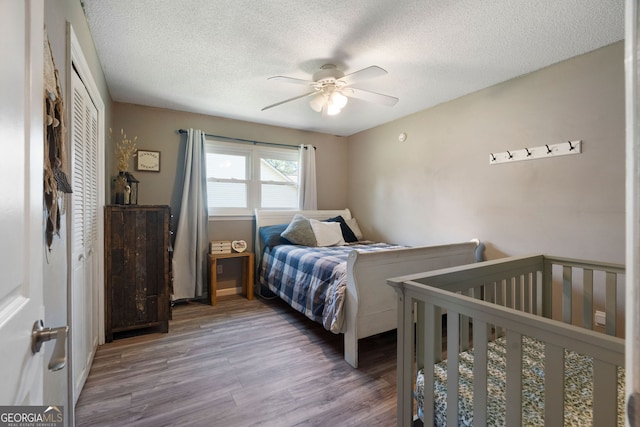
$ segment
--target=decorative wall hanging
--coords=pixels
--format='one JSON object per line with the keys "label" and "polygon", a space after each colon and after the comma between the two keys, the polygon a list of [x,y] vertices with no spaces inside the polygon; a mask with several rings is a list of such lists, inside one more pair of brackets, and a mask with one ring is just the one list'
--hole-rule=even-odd
{"label": "decorative wall hanging", "polygon": [[576,154],[581,154],[581,140],[569,141],[563,143],[553,144],[549,144],[542,146],[527,148],[511,151],[507,151],[499,153],[490,153],[489,158],[489,164],[494,164],[526,160],[555,157]]}
{"label": "decorative wall hanging", "polygon": [[160,152],[156,151],[138,150],[137,155],[137,165],[136,169],[139,171],[147,171],[160,172]]}
{"label": "decorative wall hanging", "polygon": [[64,193],[72,193],[72,188],[67,177],[66,166],[67,168],[65,143],[64,105],[59,83],[59,75],[54,63],[52,52],[47,34],[45,30],[44,39],[44,102],[45,110],[44,121],[45,127],[44,150],[44,200],[46,212],[46,228],[45,233],[47,246],[50,251],[54,235],[59,235],[61,210],[65,205],[59,200]]}

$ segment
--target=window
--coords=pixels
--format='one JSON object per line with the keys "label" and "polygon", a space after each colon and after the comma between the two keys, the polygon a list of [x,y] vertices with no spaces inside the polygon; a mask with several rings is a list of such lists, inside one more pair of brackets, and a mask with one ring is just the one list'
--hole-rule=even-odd
{"label": "window", "polygon": [[254,145],[254,146],[223,142],[208,138],[206,145],[206,164],[208,207],[209,215],[252,215],[255,208],[284,209],[298,209],[298,184],[299,155],[297,149],[277,148]]}

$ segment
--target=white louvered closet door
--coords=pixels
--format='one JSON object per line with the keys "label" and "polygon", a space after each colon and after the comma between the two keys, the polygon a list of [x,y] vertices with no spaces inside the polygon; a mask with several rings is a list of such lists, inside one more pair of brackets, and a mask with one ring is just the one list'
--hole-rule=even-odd
{"label": "white louvered closet door", "polygon": [[74,404],[77,400],[88,375],[92,359],[98,343],[98,285],[97,274],[98,196],[97,162],[98,154],[98,112],[81,80],[75,72],[72,75],[72,114],[70,126],[72,148],[71,173],[73,190],[70,215],[71,233],[71,317],[72,369]]}

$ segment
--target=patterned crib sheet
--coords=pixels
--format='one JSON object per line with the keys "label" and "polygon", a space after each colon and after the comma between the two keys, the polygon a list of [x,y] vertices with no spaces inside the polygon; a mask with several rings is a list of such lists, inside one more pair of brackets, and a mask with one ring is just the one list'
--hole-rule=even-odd
{"label": "patterned crib sheet", "polygon": [[[593,388],[592,377],[593,367],[592,358],[565,350],[565,426],[592,426],[592,404]],[[528,337],[523,337],[522,426],[537,426],[544,425],[544,343]],[[506,356],[506,341],[503,337],[488,343],[488,367],[487,394],[492,397],[488,400],[487,417],[489,426],[505,426],[506,382],[505,366]],[[459,383],[459,426],[473,426],[473,349],[460,354]],[[434,425],[439,426],[446,425],[447,360],[435,365],[434,371],[435,377],[435,420]],[[624,368],[618,368],[617,373],[618,397],[618,426],[624,426]],[[414,394],[417,403],[419,416],[424,422],[424,371],[419,370]]]}

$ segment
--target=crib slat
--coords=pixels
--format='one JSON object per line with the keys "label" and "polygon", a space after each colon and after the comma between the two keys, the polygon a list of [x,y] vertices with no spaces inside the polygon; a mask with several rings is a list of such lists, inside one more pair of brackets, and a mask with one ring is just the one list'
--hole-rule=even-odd
{"label": "crib slat", "polygon": [[514,308],[517,310],[522,310],[522,275],[518,275],[513,278],[514,292],[515,301]]}
{"label": "crib slat", "polygon": [[473,355],[474,359],[473,366],[473,421],[474,425],[481,426],[487,425],[487,354],[488,332],[489,326],[484,322],[473,319]]}
{"label": "crib slat", "polygon": [[617,295],[617,291],[616,287],[617,277],[616,273],[608,272],[606,274],[606,301],[605,305],[606,317],[606,333],[609,335],[616,336],[616,317]]}
{"label": "crib slat", "polygon": [[593,315],[594,311],[593,306],[593,269],[583,269],[583,323],[582,327],[588,329],[593,330]]}
{"label": "crib slat", "polygon": [[[495,303],[500,306],[504,305],[504,295],[503,282],[505,282],[501,280],[501,281],[496,282]],[[496,337],[499,337],[504,335],[504,329],[499,327],[495,324],[495,331]]]}
{"label": "crib slat", "polygon": [[562,316],[563,322],[570,324],[572,323],[572,267],[568,266],[563,266],[563,284],[562,307]]}
{"label": "crib slat", "polygon": [[483,300],[489,302],[494,303],[495,301],[495,283],[489,283],[482,288],[482,291],[481,295]]}
{"label": "crib slat", "polygon": [[[484,301],[492,303],[496,303],[496,288],[497,284],[494,282],[486,284],[483,288],[482,297]],[[490,330],[496,329],[497,334],[497,330],[496,325],[489,325]]]}
{"label": "crib slat", "polygon": [[564,395],[564,349],[559,346],[553,345],[549,343],[545,343],[544,358],[544,415],[545,425],[564,425],[564,403],[562,399],[557,398]]}
{"label": "crib slat", "polygon": [[[424,419],[428,422],[434,419],[434,386],[435,382],[434,365],[442,359],[442,348],[441,343],[437,349],[438,353],[436,356],[436,348],[433,348],[437,336],[440,343],[442,336],[440,309],[436,310],[433,304],[429,303],[424,303],[424,323],[423,327],[424,333],[423,349],[424,361]],[[437,316],[440,322],[434,322]]]}
{"label": "crib slat", "polygon": [[432,342],[432,348],[431,350],[434,356],[434,363],[440,363],[443,359],[443,342],[442,325],[443,313],[441,307],[434,306],[434,317],[432,323],[435,332],[435,336]]}
{"label": "crib slat", "polygon": [[538,308],[538,299],[539,291],[538,276],[538,272],[533,271],[531,275],[531,313],[534,314],[539,315]]}
{"label": "crib slat", "polygon": [[600,361],[594,358],[593,365],[593,426],[613,426],[617,424],[617,371],[616,366],[611,364]]}
{"label": "crib slat", "polygon": [[397,416],[397,425],[407,427],[413,425],[413,407],[412,384],[414,383],[413,366],[413,339],[414,335],[413,320],[413,311],[414,303],[413,299],[403,294],[398,296],[398,309],[397,354],[398,366],[397,373],[398,393]]}
{"label": "crib slat", "polygon": [[506,336],[506,426],[518,426],[522,424],[522,403],[521,399],[522,393],[522,335],[507,329]]}
{"label": "crib slat", "polygon": [[450,310],[447,313],[447,427],[458,427],[458,411],[459,371],[459,314]]}
{"label": "crib slat", "polygon": [[523,274],[523,310],[531,313],[531,286],[530,273]]}
{"label": "crib slat", "polygon": [[550,261],[545,260],[544,265],[543,273],[542,294],[542,316],[548,318],[552,318],[552,312],[553,308],[552,303],[553,299],[552,284],[552,265]]}
{"label": "crib slat", "polygon": [[[420,337],[425,335],[425,318],[424,320],[425,312],[425,303],[421,300],[415,300],[415,307],[416,313],[415,317],[416,321],[415,327],[416,331],[415,330],[416,337]],[[416,352],[416,369],[418,370],[424,367],[424,346],[417,345],[415,350]]]}
{"label": "crib slat", "polygon": [[[468,316],[460,316],[460,351],[467,351],[469,348],[470,335],[470,331],[469,324],[470,320]],[[472,290],[471,289],[461,292],[464,295],[468,296],[472,296]]]}

